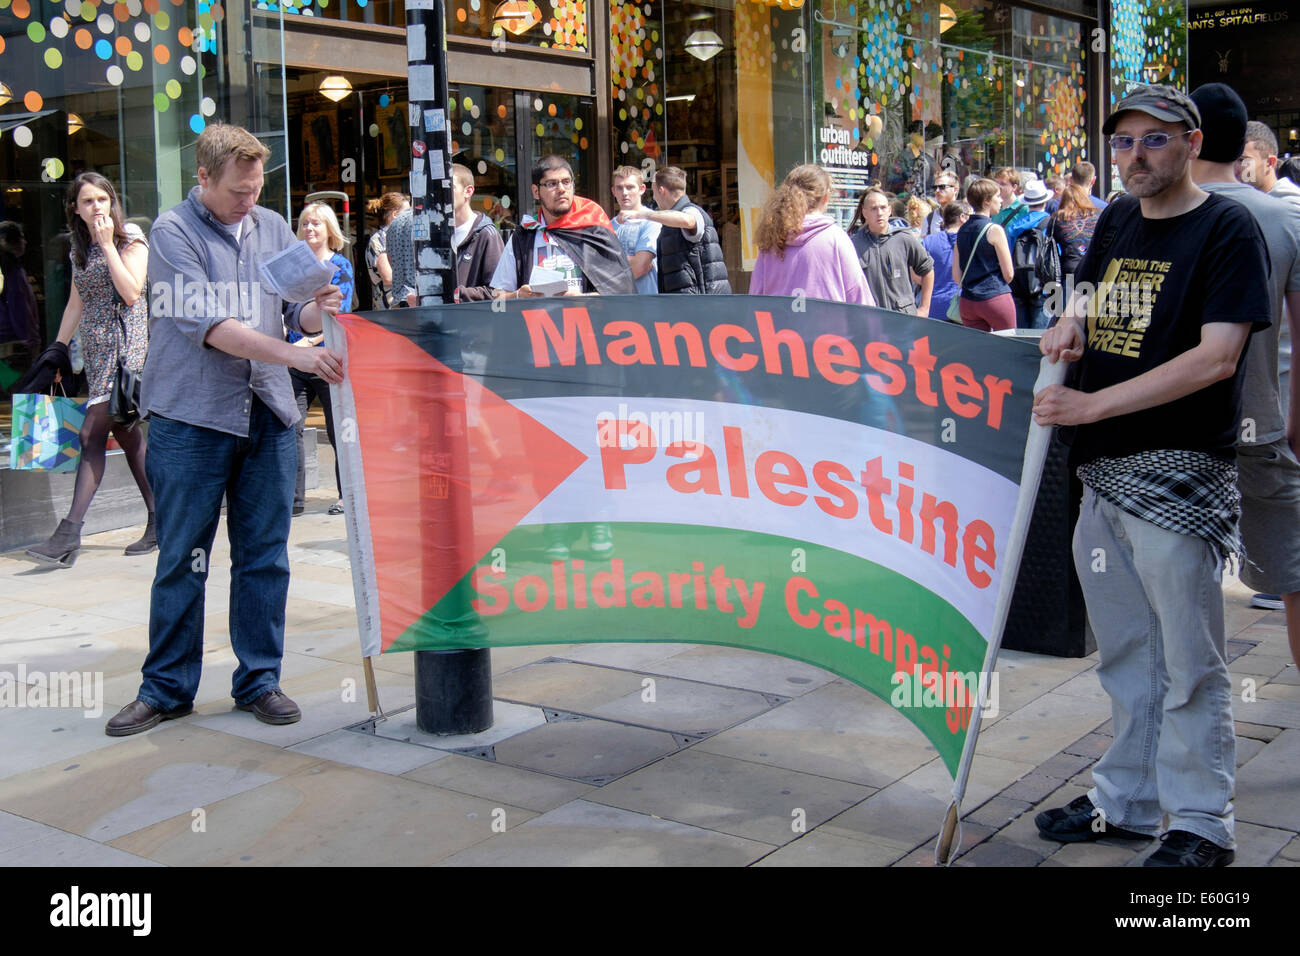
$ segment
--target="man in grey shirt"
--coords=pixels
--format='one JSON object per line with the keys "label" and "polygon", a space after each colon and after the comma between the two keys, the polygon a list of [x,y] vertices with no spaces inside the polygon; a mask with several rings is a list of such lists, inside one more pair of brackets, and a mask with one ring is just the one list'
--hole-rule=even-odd
{"label": "man in grey shirt", "polygon": [[230,643],[240,663],[231,680],[235,705],[269,724],[299,721],[302,712],[279,688],[289,573],[287,545],[296,467],[294,424],[299,417],[286,365],[335,383],[342,381],[342,357],[326,348],[300,349],[284,341],[283,325],[308,334],[321,331],[323,311],[336,312],[342,303],[338,288],[327,284],[307,304],[287,306],[260,282],[258,265],[296,241],[283,217],[256,204],[269,151],[244,128],[213,123],[200,134],[196,148],[198,185],[180,205],[158,217],[151,233],[149,271],[151,286],[150,349],[144,370],[141,406],[151,418],[145,471],[155,497],[159,555],[151,594],[149,648],[138,698],[109,721],[105,731],[113,737],[134,734],[190,712],[200,679],[203,645],[204,600],[209,562],[224,496],[232,561],[229,606]]}
{"label": "man in grey shirt", "polygon": [[[850,233],[869,287],[878,305],[886,309],[928,317],[931,297],[934,285],[933,260],[913,231],[905,226],[895,227],[889,224],[890,202],[885,193],[877,188],[867,189],[860,201],[855,222],[861,220],[864,227]],[[919,301],[912,285],[919,287]]]}
{"label": "man in grey shirt", "polygon": [[1237,462],[1242,503],[1241,530],[1245,555],[1240,575],[1242,581],[1266,596],[1277,595],[1286,610],[1289,640],[1294,659],[1300,664],[1300,534],[1300,464],[1297,460],[1295,432],[1287,427],[1287,405],[1293,425],[1299,422],[1292,395],[1280,394],[1278,376],[1278,346],[1285,302],[1294,335],[1300,315],[1300,208],[1235,179],[1234,165],[1248,136],[1246,108],[1235,92],[1224,84],[1212,83],[1200,87],[1191,95],[1201,112],[1204,138],[1199,158],[1192,161],[1192,178],[1202,189],[1228,196],[1249,208],[1263,233],[1270,264],[1269,305],[1273,326],[1250,337],[1245,356],[1241,426],[1238,433]]}

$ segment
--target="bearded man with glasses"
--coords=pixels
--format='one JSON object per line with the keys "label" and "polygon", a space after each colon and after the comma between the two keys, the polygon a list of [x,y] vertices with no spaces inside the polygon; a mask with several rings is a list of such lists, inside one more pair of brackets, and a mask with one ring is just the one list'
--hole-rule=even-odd
{"label": "bearded man with glasses", "polygon": [[1094,788],[1065,807],[1041,812],[1034,820],[1043,838],[1065,842],[1151,839],[1169,822],[1161,847],[1144,862],[1151,866],[1225,866],[1234,859],[1234,738],[1221,583],[1224,563],[1240,551],[1236,450],[1247,336],[1270,325],[1268,269],[1262,234],[1247,207],[1195,185],[1190,170],[1203,145],[1200,111],[1190,97],[1167,86],[1146,86],[1130,92],[1103,124],[1128,193],[1103,211],[1064,316],[1041,340],[1041,351],[1052,360],[1080,361],[1075,387],[1052,385],[1035,395],[1034,417],[1039,424],[1072,426],[1071,463],[1086,488],[1073,541],[1074,558],[1099,652],[1098,677],[1113,702],[1113,743],[1094,767]]}
{"label": "bearded man with glasses", "polygon": [[[574,173],[566,160],[556,154],[543,157],[532,167],[532,195],[538,206],[538,216],[525,216],[502,253],[490,282],[495,299],[522,298],[546,295],[635,294],[635,278],[610,220],[598,203],[575,195]],[[543,272],[540,281],[535,273],[539,268]]]}

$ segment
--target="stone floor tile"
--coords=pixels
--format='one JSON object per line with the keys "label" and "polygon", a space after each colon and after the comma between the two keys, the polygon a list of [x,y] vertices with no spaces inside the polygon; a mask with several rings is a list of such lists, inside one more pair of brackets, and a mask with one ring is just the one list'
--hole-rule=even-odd
{"label": "stone floor tile", "polygon": [[1289,843],[1279,851],[1279,856],[1295,861],[1300,862],[1300,836],[1293,836]]}
{"label": "stone floor tile", "polygon": [[1000,839],[996,836],[977,846],[956,860],[954,866],[997,867],[1030,867],[1038,865],[1046,856],[1046,852],[1038,852],[1034,849]]}
{"label": "stone floor tile", "polygon": [[[1150,845],[1146,841],[1125,842],[1110,840],[1105,842],[1090,843],[1060,844],[1060,849],[1052,852],[1051,856],[1054,864],[1072,867],[1119,867],[1132,865],[1138,857],[1144,856]],[[1047,841],[1042,841],[1045,846],[1051,846]]]}
{"label": "stone floor tile", "polygon": [[451,756],[449,753],[356,731],[338,730],[297,744],[286,749],[293,752],[321,758],[332,762],[389,774],[400,775]]}
{"label": "stone floor tile", "polygon": [[[256,719],[251,713],[236,710],[230,696],[201,708],[194,720],[199,726],[283,747],[287,747],[368,719],[371,715],[367,703],[362,666],[334,664],[281,682],[281,689],[300,706],[303,716],[299,722],[288,725],[268,725]],[[414,702],[414,688],[397,676],[376,673],[381,699],[387,707],[402,707]]]}
{"label": "stone floor tile", "polygon": [[885,844],[878,844],[863,840],[852,840],[814,830],[801,836],[753,864],[758,867],[808,866],[827,867],[845,867],[888,866],[901,859],[904,854],[898,847]]}
{"label": "stone floor tile", "polygon": [[1087,794],[1087,788],[1064,785],[1037,802],[1028,810],[998,832],[999,839],[1010,841],[1035,850],[1045,847],[1050,849],[1061,845],[1055,841],[1046,840],[1040,836],[1034,821],[1037,814],[1045,810],[1064,806],[1080,796]]}
{"label": "stone floor tile", "polygon": [[1068,696],[1100,700],[1109,702],[1109,697],[1101,686],[1096,670],[1094,669],[1079,674],[1055,688],[1054,692]]}
{"label": "stone floor tile", "polygon": [[643,676],[633,672],[599,666],[551,661],[542,661],[513,670],[494,679],[493,686],[494,696],[526,704],[591,714],[599,707],[634,694],[639,695],[643,688]]}
{"label": "stone floor tile", "polygon": [[1259,700],[1282,700],[1296,702],[1300,702],[1300,685],[1277,682],[1270,682],[1259,687],[1257,692]]}
{"label": "stone floor tile", "polygon": [[1297,769],[1300,765],[1300,730],[1286,729],[1238,770],[1236,777],[1235,810],[1237,820],[1271,827],[1300,831],[1300,789],[1296,785]]}
{"label": "stone floor tile", "polygon": [[1267,864],[1286,848],[1295,837],[1294,831],[1261,826],[1237,820],[1235,834],[1238,846],[1233,866],[1262,866]]}
{"label": "stone floor tile", "polygon": [[1235,674],[1250,675],[1270,679],[1274,678],[1285,671],[1288,660],[1252,651],[1236,659],[1230,667],[1230,672]]}
{"label": "stone floor tile", "polygon": [[0,809],[0,853],[54,835],[65,832],[48,825]]}
{"label": "stone floor tile", "polygon": [[835,680],[834,675],[817,667],[790,659],[743,649],[720,646],[697,646],[663,659],[652,668],[646,667],[646,673],[673,676],[731,687],[787,696],[799,696]]}
{"label": "stone floor tile", "polygon": [[677,751],[679,743],[671,734],[602,720],[584,718],[576,720],[559,720],[550,722],[498,743],[493,750],[498,762],[539,772],[574,778],[605,779],[620,776]]}
{"label": "stone floor tile", "polygon": [[55,830],[52,834],[0,853],[0,867],[154,867],[162,865],[143,857],[114,848],[87,838]]}
{"label": "stone floor tile", "polygon": [[860,687],[836,680],[696,745],[694,749],[881,788],[932,760],[937,751],[900,712]]}
{"label": "stone floor tile", "polygon": [[[591,710],[594,715],[688,735],[710,735],[768,710],[770,706],[767,699],[759,693],[667,677],[643,678],[642,689]],[[653,699],[646,700],[647,693],[653,694]],[[646,680],[653,681],[649,686],[643,685]]]}
{"label": "stone floor tile", "polygon": [[386,774],[320,762],[311,768],[206,806],[205,831],[194,833],[188,813],[116,839],[111,845],[171,865],[421,866],[430,864],[495,835],[494,826],[516,827],[535,815],[528,810],[444,790]]}
{"label": "stone floor tile", "polygon": [[686,750],[587,795],[588,800],[711,829],[779,846],[810,830],[872,794],[868,787],[692,750]]}
{"label": "stone floor tile", "polygon": [[1238,720],[1235,724],[1235,734],[1240,737],[1245,737],[1267,742],[1273,740],[1281,732],[1282,728],[1251,723]]}
{"label": "stone floor tile", "polygon": [[965,817],[965,821],[1000,829],[1025,812],[1032,805],[1028,802],[1000,796],[996,796]]}
{"label": "stone floor tile", "polygon": [[1061,780],[1034,770],[1012,784],[1002,792],[1001,796],[1036,804],[1061,786]]}
{"label": "stone floor tile", "polygon": [[1062,752],[1048,759],[1037,767],[1036,772],[1047,776],[1062,779],[1068,779],[1092,765],[1095,761],[1091,757],[1075,755]]}
{"label": "stone floor tile", "polygon": [[770,845],[639,813],[577,799],[467,850],[444,859],[440,865],[533,867],[538,866],[655,866],[742,866],[762,858],[776,848]]}
{"label": "stone floor tile", "polygon": [[819,827],[818,832],[847,839],[860,840],[895,847],[904,852],[909,852],[937,835],[942,825],[949,802],[904,781],[898,781],[870,796],[862,802]]}
{"label": "stone floor tile", "polygon": [[104,724],[113,714],[106,712],[97,717],[88,716],[94,711],[65,708],[2,707],[0,715],[0,782],[55,762],[75,762],[81,755],[112,746],[116,741],[104,734]]}
{"label": "stone floor tile", "polygon": [[554,655],[571,661],[603,665],[636,671],[649,668],[656,663],[697,647],[692,644],[668,643],[651,644],[626,642],[574,645],[567,646]]}
{"label": "stone floor tile", "polygon": [[507,802],[542,814],[592,791],[592,786],[543,773],[539,773],[483,759],[448,753],[445,758],[403,774],[405,778],[449,790],[500,802]]}
{"label": "stone floor tile", "polygon": [[1300,860],[1296,860],[1279,856],[1273,859],[1268,865],[1274,867],[1300,867]]}
{"label": "stone floor tile", "polygon": [[417,714],[414,707],[392,713],[385,719],[374,722],[374,731],[377,736],[402,742],[413,743],[446,751],[473,749],[490,747],[504,740],[545,724],[546,717],[540,708],[493,700],[493,725],[487,730],[474,734],[452,735],[436,735],[420,730],[417,723]]}
{"label": "stone floor tile", "polygon": [[1265,742],[1247,737],[1235,737],[1236,765],[1239,768],[1259,753],[1265,747]]}
{"label": "stone floor tile", "polygon": [[193,810],[314,765],[318,760],[200,729],[187,720],[167,722],[148,733],[125,738],[107,738],[116,744],[0,781],[0,806],[33,820],[103,842],[179,814],[190,815]]}
{"label": "stone floor tile", "polygon": [[1033,703],[1009,715],[980,734],[976,753],[1021,762],[1038,763],[1046,760],[1079,738],[1081,732],[1106,720],[1111,712],[1109,701],[1090,697],[1069,696],[1053,692],[1036,699]]}
{"label": "stone floor tile", "polygon": [[1099,733],[1091,733],[1064,748],[1064,753],[1084,756],[1096,759],[1103,755],[1111,744],[1113,738]]}

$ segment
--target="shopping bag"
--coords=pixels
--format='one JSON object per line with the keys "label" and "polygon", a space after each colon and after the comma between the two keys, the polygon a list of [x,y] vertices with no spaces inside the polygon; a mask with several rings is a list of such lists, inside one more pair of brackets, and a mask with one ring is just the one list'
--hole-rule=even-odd
{"label": "shopping bag", "polygon": [[85,416],[86,404],[66,397],[42,394],[20,393],[13,395],[13,410],[11,430],[10,468],[14,470],[42,470],[58,472],[71,472],[76,470],[80,453],[79,432]]}

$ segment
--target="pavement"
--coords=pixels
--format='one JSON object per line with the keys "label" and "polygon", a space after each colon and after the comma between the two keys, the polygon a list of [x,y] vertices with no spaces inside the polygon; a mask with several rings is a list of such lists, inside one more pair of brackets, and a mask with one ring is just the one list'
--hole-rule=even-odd
{"label": "pavement", "polygon": [[[146,649],[152,559],[122,556],[139,527],[91,536],[71,570],[40,569],[18,551],[0,554],[0,671],[15,683],[0,690],[0,866],[381,865],[930,866],[952,783],[933,747],[886,702],[816,667],[763,654],[713,646],[674,644],[550,645],[492,651],[495,726],[473,737],[433,737],[415,727],[412,654],[385,655],[374,662],[384,719],[367,710],[343,518],[326,514],[333,497],[317,491],[292,526],[283,688],[305,711],[301,723],[273,728],[234,708],[228,690],[235,665],[227,629],[229,549],[220,530],[207,591],[204,675],[193,715],[126,739],[105,736],[104,722],[134,698]],[[1110,705],[1095,676],[1096,658],[1066,659],[1005,650],[999,659],[999,713],[984,723],[963,809],[960,866],[1138,866],[1154,845],[1116,841],[1064,846],[1038,837],[1032,816],[1086,792],[1092,765],[1110,742]],[[1237,865],[1300,866],[1300,676],[1290,658],[1282,613],[1250,609],[1248,590],[1232,579],[1225,586],[1237,737]],[[92,717],[46,688],[46,674],[81,672],[103,712]]]}

